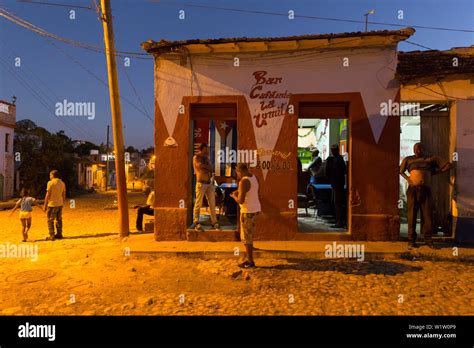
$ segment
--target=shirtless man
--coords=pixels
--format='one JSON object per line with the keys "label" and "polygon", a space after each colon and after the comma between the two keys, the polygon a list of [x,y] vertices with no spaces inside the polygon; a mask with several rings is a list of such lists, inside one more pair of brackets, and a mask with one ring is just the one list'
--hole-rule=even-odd
{"label": "shirtless man", "polygon": [[215,189],[213,181],[213,168],[208,155],[208,149],[207,144],[203,143],[198,146],[199,153],[193,156],[193,166],[196,177],[196,199],[193,213],[193,228],[199,231],[204,231],[200,223],[199,224],[200,211],[204,195],[206,196],[208,202],[211,215],[211,223],[213,229],[221,229],[217,222],[215,210]]}
{"label": "shirtless man", "polygon": [[[421,210],[422,232],[424,236],[425,242],[430,248],[434,248],[432,240],[432,218],[431,195],[431,189],[427,184],[429,176],[447,171],[454,167],[452,163],[443,161],[438,157],[425,155],[423,147],[420,143],[415,143],[413,150],[415,155],[404,158],[400,166],[399,174],[406,179],[409,185],[406,193],[407,197],[408,215],[408,231],[409,247],[416,247],[416,221],[419,208]],[[406,175],[407,170],[410,175]]]}

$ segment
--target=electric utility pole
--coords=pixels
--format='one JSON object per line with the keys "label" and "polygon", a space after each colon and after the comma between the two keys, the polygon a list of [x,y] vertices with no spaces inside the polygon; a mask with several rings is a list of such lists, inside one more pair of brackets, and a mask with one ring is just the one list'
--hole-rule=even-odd
{"label": "electric utility pole", "polygon": [[112,15],[110,0],[101,0],[101,9],[104,34],[104,39],[106,54],[108,73],[108,80],[112,119],[112,126],[115,156],[116,179],[118,210],[120,222],[119,227],[120,236],[125,237],[129,235],[129,225],[128,208],[125,169],[123,131],[119,90],[117,69],[115,55],[116,52],[114,39]]}
{"label": "electric utility pole", "polygon": [[107,124],[106,147],[106,176],[105,191],[109,190],[108,189],[109,167],[109,151],[110,153],[109,144],[109,130],[110,126],[108,125]]}

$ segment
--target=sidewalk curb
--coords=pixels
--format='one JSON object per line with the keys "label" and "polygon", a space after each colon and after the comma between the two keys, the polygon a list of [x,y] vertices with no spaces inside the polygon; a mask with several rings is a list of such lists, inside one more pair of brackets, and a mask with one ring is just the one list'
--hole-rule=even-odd
{"label": "sidewalk curb", "polygon": [[[393,260],[431,261],[466,262],[474,262],[474,256],[447,257],[440,255],[417,254],[406,252],[365,252],[363,261]],[[167,257],[178,257],[196,259],[239,259],[246,252],[236,255],[230,251],[131,251],[130,255],[137,258],[148,257],[158,258]],[[357,261],[357,258],[342,258],[326,257],[324,252],[306,252],[284,251],[260,250],[254,252],[254,259],[297,259],[320,260],[338,260]]]}

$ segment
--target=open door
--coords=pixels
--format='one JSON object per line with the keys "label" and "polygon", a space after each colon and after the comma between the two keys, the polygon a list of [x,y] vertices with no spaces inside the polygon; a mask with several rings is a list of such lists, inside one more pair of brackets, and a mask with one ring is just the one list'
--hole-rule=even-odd
{"label": "open door", "polygon": [[[221,103],[209,104],[205,104],[191,104],[191,118],[193,133],[192,151],[193,155],[197,153],[198,146],[202,143],[207,144],[209,151],[209,158],[213,166],[214,172],[214,179],[216,206],[216,214],[218,222],[223,231],[237,231],[237,220],[238,209],[237,204],[229,195],[238,188],[235,175],[235,165],[232,161],[231,151],[237,151],[237,109],[235,104],[227,103]],[[211,229],[210,212],[210,208],[206,198],[204,198],[200,211],[200,222],[202,227],[206,230]],[[193,170],[192,161],[193,156],[190,156],[190,169],[192,172],[192,188],[191,186],[193,209],[195,205],[195,189],[196,181],[195,174]],[[189,221],[193,222],[193,217],[189,215]]]}
{"label": "open door", "polygon": [[[298,227],[298,232],[307,234],[335,232],[348,233],[348,202],[349,182],[348,178],[349,168],[349,126],[347,108],[347,103],[341,103],[307,102],[299,104],[298,125],[298,181],[297,185],[298,191],[298,213],[297,217]],[[338,146],[342,158],[338,165],[334,165],[334,158],[331,153],[331,146]],[[332,185],[336,176],[343,181],[335,189]]]}
{"label": "open door", "polygon": [[[449,109],[448,105],[442,104],[433,104],[422,108],[421,115],[421,141],[424,146],[427,153],[441,158],[448,161],[450,160],[449,145],[450,123],[449,116]],[[433,219],[432,223],[434,236],[438,233],[438,236],[451,236],[451,211],[450,207],[451,199],[450,178],[451,172],[446,172],[431,177],[429,184],[432,190],[432,195]]]}
{"label": "open door", "polygon": [[[400,161],[407,156],[413,155],[413,145],[420,141],[424,147],[427,154],[439,157],[446,161],[450,161],[449,144],[450,124],[449,117],[449,106],[445,104],[421,104],[419,115],[415,116],[400,116],[401,124],[400,149]],[[431,187],[432,197],[432,215],[433,237],[452,237],[452,223],[451,202],[452,190],[450,180],[451,173],[447,172],[429,177],[427,184]],[[403,202],[403,207],[400,207],[400,216],[401,220],[400,229],[400,234],[402,238],[407,238],[406,199],[405,192],[408,185],[404,179],[400,177],[400,198]],[[419,215],[416,229],[418,234],[420,234],[421,228],[420,224],[421,220]]]}

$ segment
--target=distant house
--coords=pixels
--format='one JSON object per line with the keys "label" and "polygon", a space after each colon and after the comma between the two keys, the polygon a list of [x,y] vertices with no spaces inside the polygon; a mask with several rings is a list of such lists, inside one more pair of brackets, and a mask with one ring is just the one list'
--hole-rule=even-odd
{"label": "distant house", "polygon": [[0,200],[11,198],[13,196],[14,186],[14,158],[13,149],[14,131],[16,119],[16,108],[15,104],[0,100]]}
{"label": "distant house", "polygon": [[[93,188],[97,190],[106,190],[106,170],[107,166],[105,161],[100,154],[94,153],[89,155],[76,158],[76,171],[77,175],[78,185],[83,187],[89,189]],[[114,163],[110,161],[109,166],[109,170],[113,167]]]}

